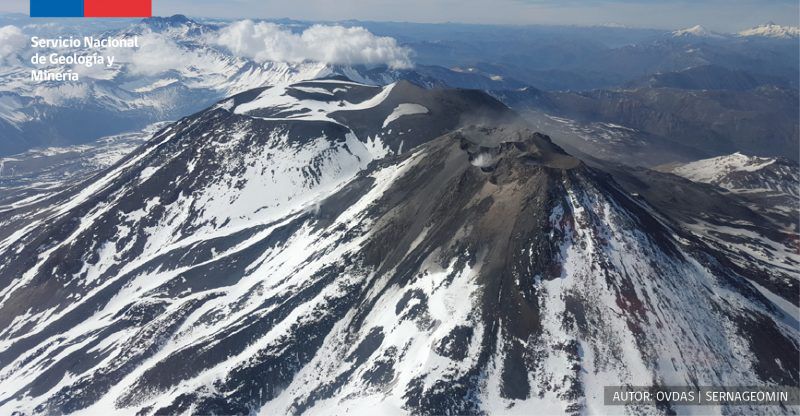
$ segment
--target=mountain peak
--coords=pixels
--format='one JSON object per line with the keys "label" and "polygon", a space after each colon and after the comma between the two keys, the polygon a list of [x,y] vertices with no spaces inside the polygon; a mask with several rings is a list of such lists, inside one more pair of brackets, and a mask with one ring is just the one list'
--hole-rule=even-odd
{"label": "mountain peak", "polygon": [[165,17],[157,16],[143,19],[141,23],[155,30],[182,27],[192,27],[200,25],[195,21],[182,14],[176,14],[174,15]]}
{"label": "mountain peak", "polygon": [[715,38],[719,38],[723,37],[721,34],[711,31],[700,25],[696,25],[691,27],[679,30],[672,32],[672,37],[684,37],[691,36],[696,37]]}
{"label": "mountain peak", "polygon": [[486,171],[492,171],[502,164],[520,164],[526,166],[544,166],[559,169],[571,169],[580,165],[579,161],[554,144],[548,136],[533,131],[528,126],[521,123],[509,122],[501,124],[472,124],[461,128],[453,133],[453,137],[460,141],[460,148],[468,153],[470,163]]}
{"label": "mountain peak", "polygon": [[744,37],[763,37],[785,39],[795,38],[800,37],[800,28],[796,26],[782,26],[770,21],[764,24],[739,32],[738,35]]}

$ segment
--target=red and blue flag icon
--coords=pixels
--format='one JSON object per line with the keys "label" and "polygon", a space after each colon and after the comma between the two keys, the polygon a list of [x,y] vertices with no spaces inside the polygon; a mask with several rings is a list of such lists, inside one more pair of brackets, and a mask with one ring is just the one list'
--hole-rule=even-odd
{"label": "red and blue flag icon", "polygon": [[30,0],[30,17],[152,17],[152,0]]}

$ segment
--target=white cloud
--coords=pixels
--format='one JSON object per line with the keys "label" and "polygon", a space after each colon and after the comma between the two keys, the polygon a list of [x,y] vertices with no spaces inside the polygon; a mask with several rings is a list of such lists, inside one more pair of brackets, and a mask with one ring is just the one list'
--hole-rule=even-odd
{"label": "white cloud", "polygon": [[18,27],[11,25],[0,27],[0,63],[8,57],[24,48],[28,41],[27,37],[24,34]]}
{"label": "white cloud", "polygon": [[165,71],[181,68],[191,65],[193,56],[189,54],[181,48],[173,41],[159,34],[153,33],[148,33],[138,37],[140,47],[136,49],[122,48],[115,48],[114,53],[118,63],[128,63],[131,74],[144,75],[156,75]]}
{"label": "white cloud", "polygon": [[232,24],[221,30],[215,43],[225,47],[233,53],[259,61],[296,62],[313,61],[334,64],[354,65],[358,64],[373,65],[385,64],[393,68],[406,68],[412,65],[410,57],[411,51],[407,48],[399,46],[394,38],[376,36],[362,27],[351,27],[315,25],[298,34],[272,23],[244,20]]}

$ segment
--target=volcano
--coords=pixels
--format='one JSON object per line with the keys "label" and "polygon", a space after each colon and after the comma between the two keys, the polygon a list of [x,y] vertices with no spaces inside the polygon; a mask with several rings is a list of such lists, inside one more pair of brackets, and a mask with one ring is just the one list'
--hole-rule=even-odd
{"label": "volcano", "polygon": [[[747,238],[761,242],[759,254],[728,259],[725,253],[741,241],[721,245],[717,228],[698,226],[702,204],[682,204],[679,216],[662,199],[630,190],[637,181],[570,156],[546,135],[532,130],[508,108],[484,93],[468,90],[422,88],[404,81],[377,88],[337,77],[246,91],[164,128],[132,154],[85,182],[39,201],[0,212],[0,407],[3,413],[178,414],[316,414],[373,412],[411,414],[561,414],[683,411],[669,403],[650,409],[603,406],[603,386],[798,385],[800,372],[795,269],[800,261],[793,242],[778,233],[763,236],[754,225]],[[740,223],[757,221],[758,213],[727,210]],[[648,193],[673,193],[661,182],[655,180]],[[695,186],[683,179],[686,193]],[[722,412],[747,411],[727,406]]]}

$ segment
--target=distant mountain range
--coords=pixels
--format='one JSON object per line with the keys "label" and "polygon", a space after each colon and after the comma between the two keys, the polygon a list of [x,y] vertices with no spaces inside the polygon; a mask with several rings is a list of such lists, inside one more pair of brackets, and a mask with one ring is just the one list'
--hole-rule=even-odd
{"label": "distant mountain range", "polygon": [[[766,85],[797,89],[798,49],[793,41],[770,37],[739,36],[709,39],[695,36],[673,37],[670,32],[604,27],[585,28],[507,27],[455,26],[353,22],[339,22],[347,26],[362,25],[378,35],[395,36],[401,44],[414,50],[415,67],[408,69],[392,69],[385,66],[337,65],[309,61],[296,63],[255,61],[208,41],[228,22],[194,20],[181,15],[118,23],[90,22],[97,34],[145,35],[160,47],[169,46],[165,56],[177,56],[191,64],[155,69],[126,64],[107,72],[85,73],[79,84],[31,84],[25,51],[0,67],[0,154],[8,155],[36,147],[63,146],[90,141],[104,136],[137,130],[158,121],[173,120],[199,110],[228,95],[256,87],[340,74],[361,82],[382,86],[403,78],[423,86],[443,86],[498,91],[497,97],[513,97],[520,90],[573,90],[644,88],[694,90],[747,90],[736,106],[746,106],[751,94],[753,108],[742,110],[759,112],[766,93],[754,91]],[[648,114],[610,115],[603,120],[656,134],[694,129],[692,125],[645,126]],[[781,143],[761,149],[763,154],[791,157],[791,129],[784,128],[785,120],[778,123]],[[739,139],[724,138],[728,143],[700,146],[707,156],[738,151],[753,152],[753,148],[737,147]],[[617,95],[591,92],[600,107],[614,107]],[[53,24],[32,25],[29,29],[44,33],[73,30]],[[584,114],[574,108],[555,115],[591,119],[594,114]],[[297,32],[312,25],[307,22],[278,22]],[[693,93],[671,92],[684,97],[658,98],[658,102],[690,100]],[[793,110],[774,100],[775,93],[768,104],[776,106],[779,115]],[[639,108],[646,113],[664,114],[662,108]],[[772,121],[760,116],[746,122],[753,124]],[[20,19],[6,17],[3,21],[18,24]],[[746,131],[757,134],[761,128],[755,127]],[[507,104],[516,105],[520,102],[510,98]],[[668,123],[682,123],[673,118]]]}
{"label": "distant mountain range", "polygon": [[[760,156],[779,156],[796,161],[800,152],[800,127],[796,116],[800,110],[798,106],[798,93],[797,89],[768,86],[761,86],[753,89],[705,90],[669,88],[643,88],[578,92],[548,92],[530,88],[522,90],[491,92],[501,100],[519,110],[533,110],[581,122],[606,122],[645,133],[635,138],[654,146],[642,152],[685,161],[687,156],[707,156],[725,155],[739,151]],[[632,156],[623,147],[614,152],[623,158]],[[626,163],[649,165],[645,159],[638,163],[633,159],[619,160]],[[693,71],[692,75],[671,77],[680,80],[692,79],[698,72]],[[660,159],[655,164],[666,163],[670,160]],[[704,77],[694,77],[700,81]]]}
{"label": "distant mountain range", "polygon": [[738,32],[739,36],[752,37],[763,37],[787,39],[795,39],[800,37],[800,28],[793,26],[783,26],[770,22],[769,23]]}
{"label": "distant mountain range", "polygon": [[[672,31],[637,29],[613,27],[543,27],[537,26],[507,27],[456,25],[415,25],[364,23],[372,32],[396,37],[416,51],[416,63],[446,66],[472,67],[485,73],[515,79],[537,88],[547,90],[582,90],[619,87],[653,73],[678,71],[697,66],[713,65],[780,78],[782,84],[797,85],[798,64],[800,57],[795,39],[760,36],[745,36],[721,34],[710,37],[688,35],[675,37]],[[704,33],[714,33],[703,28]]]}
{"label": "distant mountain range", "polygon": [[684,89],[689,90],[736,90],[741,91],[754,89],[760,86],[766,86],[770,85],[787,87],[791,88],[797,85],[783,79],[750,72],[729,69],[716,65],[702,65],[674,72],[656,73],[630,83],[625,87],[639,88],[643,87]]}
{"label": "distant mountain range", "polygon": [[794,39],[800,37],[800,28],[793,26],[784,26],[778,25],[772,22],[771,22],[751,28],[743,30],[735,34],[727,34],[711,31],[700,25],[672,32],[673,36],[678,37],[683,37],[690,36],[704,38],[725,39],[723,38],[736,36],[743,37],[761,37],[783,39]]}
{"label": "distant mountain range", "polygon": [[[139,36],[150,40],[142,50],[155,56],[143,58],[151,65],[159,65],[160,54],[180,56],[180,63],[153,71],[149,68],[139,68],[132,58],[110,70],[84,74],[80,82],[64,84],[52,82],[40,84],[29,81],[31,68],[22,56],[0,72],[3,82],[0,88],[0,155],[16,153],[34,147],[83,143],[103,136],[142,128],[155,122],[175,119],[199,110],[226,96],[256,87],[339,74],[370,84],[386,84],[399,79],[409,79],[423,85],[445,85],[483,89],[522,87],[520,82],[432,66],[418,66],[413,70],[395,70],[382,66],[374,67],[338,65],[315,62],[288,63],[282,62],[259,62],[235,54],[208,41],[222,27],[217,24],[206,24],[178,15],[167,18],[155,17],[122,29],[101,32],[102,36]],[[72,66],[52,66],[41,68],[56,72],[69,70]],[[78,49],[75,53],[87,53],[91,51]]]}

